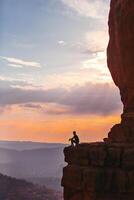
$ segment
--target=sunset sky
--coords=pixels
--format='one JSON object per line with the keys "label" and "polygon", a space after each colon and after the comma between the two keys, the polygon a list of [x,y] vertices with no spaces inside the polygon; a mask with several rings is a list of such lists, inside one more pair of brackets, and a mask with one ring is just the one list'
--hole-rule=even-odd
{"label": "sunset sky", "polygon": [[101,140],[106,136],[112,125],[119,122],[122,108],[118,89],[114,85],[107,67],[106,60],[106,49],[108,42],[108,29],[107,25],[109,6],[109,0],[29,0],[0,0],[0,19],[1,23],[0,36],[0,110],[0,139],[5,140],[25,140],[49,142],[63,142],[67,143],[68,139],[71,135],[73,130],[77,131],[82,142]]}

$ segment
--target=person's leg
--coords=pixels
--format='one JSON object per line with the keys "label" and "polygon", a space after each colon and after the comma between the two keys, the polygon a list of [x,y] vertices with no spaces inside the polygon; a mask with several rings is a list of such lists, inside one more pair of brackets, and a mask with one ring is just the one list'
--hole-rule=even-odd
{"label": "person's leg", "polygon": [[71,139],[71,146],[73,146],[73,139]]}
{"label": "person's leg", "polygon": [[79,142],[75,142],[75,146],[78,146]]}

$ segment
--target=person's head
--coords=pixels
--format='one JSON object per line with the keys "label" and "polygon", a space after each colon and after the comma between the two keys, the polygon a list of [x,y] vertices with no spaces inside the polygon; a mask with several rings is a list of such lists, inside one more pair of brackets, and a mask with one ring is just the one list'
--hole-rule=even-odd
{"label": "person's head", "polygon": [[73,135],[76,135],[76,131],[73,131]]}

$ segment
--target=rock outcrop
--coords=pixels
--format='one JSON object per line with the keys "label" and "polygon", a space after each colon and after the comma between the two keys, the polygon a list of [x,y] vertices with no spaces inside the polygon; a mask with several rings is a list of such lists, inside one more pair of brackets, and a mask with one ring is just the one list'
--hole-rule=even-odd
{"label": "rock outcrop", "polygon": [[64,187],[64,200],[121,200],[133,200],[134,198],[134,146],[130,144],[123,144],[111,143],[99,142],[101,143],[81,144],[77,147],[67,147],[64,149],[65,161],[69,164],[64,168],[63,173],[62,184]]}
{"label": "rock outcrop", "polygon": [[112,76],[115,83],[118,87],[120,91],[121,97],[124,107],[121,124],[115,125],[109,134],[109,140],[116,142],[134,142],[134,19],[134,1],[130,0],[111,0],[111,5],[109,17],[109,31],[110,39],[107,51],[108,66]]}
{"label": "rock outcrop", "polygon": [[63,171],[62,185],[64,188],[64,200],[134,200],[134,0],[111,0],[111,3],[109,19],[109,31],[110,39],[107,51],[108,66],[114,81],[120,92],[122,101],[124,106],[121,123],[114,126],[109,133],[108,138],[104,138],[104,142],[87,144],[81,144],[77,147],[66,147],[64,150],[65,160],[68,164]]}

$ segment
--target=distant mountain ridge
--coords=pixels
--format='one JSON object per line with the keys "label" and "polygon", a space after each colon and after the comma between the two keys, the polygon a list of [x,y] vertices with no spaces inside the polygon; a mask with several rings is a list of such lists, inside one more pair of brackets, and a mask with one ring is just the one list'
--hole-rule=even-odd
{"label": "distant mountain ridge", "polygon": [[27,150],[41,148],[52,148],[61,147],[65,147],[66,145],[67,144],[57,143],[46,143],[40,142],[24,141],[12,141],[0,140],[0,148],[4,148],[18,150]]}
{"label": "distant mountain ridge", "polygon": [[1,172],[10,176],[13,176],[19,178],[31,177],[36,176],[40,177],[45,176],[49,177],[52,176],[57,177],[61,177],[62,169],[62,168],[64,164],[63,151],[63,147],[58,147],[56,148],[44,148],[38,149],[26,150],[20,151],[1,148],[0,149],[0,172]]}
{"label": "distant mountain ridge", "polygon": [[50,190],[43,186],[44,187],[41,187],[37,185],[35,185],[24,180],[14,179],[16,178],[11,178],[11,177],[0,174],[0,200],[61,200],[62,198],[60,193],[57,193],[51,190]]}
{"label": "distant mountain ridge", "polygon": [[21,142],[13,141],[15,142],[5,141],[0,141],[0,173],[8,175],[9,176],[24,179],[28,181],[32,181],[33,183],[37,183],[41,185],[45,185],[49,188],[60,191],[62,189],[60,185],[62,174],[62,170],[65,165],[63,154],[63,150],[66,145],[64,144],[51,143],[51,144],[47,143],[27,142]]}

